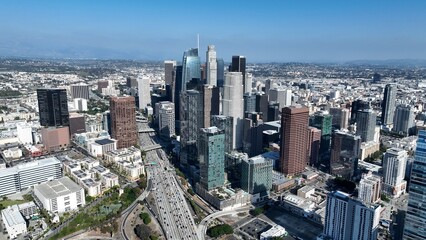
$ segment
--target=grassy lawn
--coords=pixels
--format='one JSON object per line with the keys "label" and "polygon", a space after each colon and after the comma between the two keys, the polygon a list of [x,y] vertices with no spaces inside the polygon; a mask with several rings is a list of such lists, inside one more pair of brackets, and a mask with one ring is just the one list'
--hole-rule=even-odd
{"label": "grassy lawn", "polygon": [[14,204],[19,204],[27,202],[30,202],[27,200],[15,200],[8,199],[4,200],[1,200],[0,202],[0,206],[3,206],[5,208],[9,206],[16,205]]}

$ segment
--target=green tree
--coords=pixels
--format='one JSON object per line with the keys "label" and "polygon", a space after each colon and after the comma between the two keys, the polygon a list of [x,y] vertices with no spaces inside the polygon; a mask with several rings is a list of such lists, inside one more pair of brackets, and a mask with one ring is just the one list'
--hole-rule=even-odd
{"label": "green tree", "polygon": [[217,238],[223,235],[227,234],[231,234],[233,233],[233,229],[230,225],[226,224],[221,224],[223,225],[218,225],[208,229],[206,234],[213,238]]}

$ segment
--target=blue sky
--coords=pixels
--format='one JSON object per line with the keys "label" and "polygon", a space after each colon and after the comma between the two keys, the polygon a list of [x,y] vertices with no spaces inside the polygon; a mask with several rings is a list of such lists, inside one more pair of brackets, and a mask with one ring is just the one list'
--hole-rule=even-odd
{"label": "blue sky", "polygon": [[88,58],[111,58],[155,60],[174,59],[181,60],[183,51],[196,45],[196,34],[200,33],[200,47],[203,58],[208,44],[215,44],[218,56],[228,62],[233,54],[245,55],[249,61],[267,62],[274,61],[282,62],[291,61],[343,61],[363,59],[370,60],[399,59],[426,59],[426,1],[416,0],[409,1],[377,0],[371,1],[293,0],[255,1],[249,0],[227,1],[223,0],[209,1],[164,1],[160,0],[142,1],[105,1],[86,0],[48,1],[44,0],[32,1],[11,1],[0,0],[0,56],[53,57]]}

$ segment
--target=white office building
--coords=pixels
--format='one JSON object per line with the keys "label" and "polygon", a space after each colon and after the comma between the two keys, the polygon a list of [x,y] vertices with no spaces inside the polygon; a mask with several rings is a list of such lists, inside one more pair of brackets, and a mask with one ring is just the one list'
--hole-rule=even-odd
{"label": "white office building", "polygon": [[21,214],[16,204],[12,206],[7,208],[1,211],[2,218],[3,224],[6,229],[7,232],[10,239],[13,239],[22,234],[25,234],[27,231],[26,221],[25,220]]}
{"label": "white office building", "polygon": [[150,86],[150,80],[148,77],[144,76],[141,76],[143,77],[138,77],[137,82],[138,80],[138,85],[139,105],[139,109],[144,110],[148,107],[147,106],[151,105]]}
{"label": "white office building", "polygon": [[208,46],[208,50],[206,53],[206,67],[207,83],[208,85],[217,86],[217,63],[215,46],[214,45],[210,45]]}
{"label": "white office building", "polygon": [[10,168],[0,169],[0,196],[11,194],[22,191],[22,190],[32,186],[62,177],[61,166],[61,162],[55,157],[52,157],[43,159],[22,164],[20,164]]}
{"label": "white office building", "polygon": [[87,111],[88,109],[87,103],[87,99],[81,98],[76,98],[72,101],[74,101],[74,108],[78,111]]}
{"label": "white office building", "polygon": [[17,135],[19,142],[25,145],[28,144],[33,144],[32,130],[32,126],[26,122],[18,122],[17,124],[16,122]]}
{"label": "white office building", "polygon": [[408,155],[407,151],[397,148],[391,148],[386,151],[383,157],[383,177],[384,175],[383,184],[383,189],[385,193],[389,195],[394,197],[398,197],[406,192],[407,182],[404,180],[407,160],[408,159]]}
{"label": "white office building", "polygon": [[273,89],[270,89],[269,92],[269,101],[274,101],[279,103],[279,106],[280,112],[283,107],[290,106],[292,103],[292,93],[291,89],[277,88]]}
{"label": "white office building", "polygon": [[377,238],[381,207],[378,205],[363,204],[362,202],[350,198],[348,194],[337,191],[327,194],[327,202],[324,229],[323,235],[335,240],[356,240],[360,239],[367,240],[376,240]]}
{"label": "white office building", "polygon": [[40,206],[50,212],[59,213],[65,212],[77,209],[80,207],[85,205],[85,198],[84,189],[80,186],[75,183],[68,177],[64,177],[59,179],[47,182],[48,183],[41,184],[34,187],[34,194]]}
{"label": "white office building", "polygon": [[174,103],[168,101],[164,101],[156,104],[157,115],[158,121],[159,132],[160,136],[164,137],[169,138],[174,135],[175,135],[175,107]]}
{"label": "white office building", "polygon": [[244,112],[243,87],[243,77],[241,72],[229,72],[225,74],[224,91],[224,96],[222,100],[223,111],[223,115],[233,117],[233,132],[232,149],[242,149],[243,124]]}

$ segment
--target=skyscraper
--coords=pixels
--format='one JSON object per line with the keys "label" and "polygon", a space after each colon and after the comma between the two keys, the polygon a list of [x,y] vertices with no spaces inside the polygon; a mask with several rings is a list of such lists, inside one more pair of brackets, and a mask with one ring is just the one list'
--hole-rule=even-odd
{"label": "skyscraper", "polygon": [[356,129],[356,134],[360,136],[363,142],[374,141],[375,128],[376,124],[376,115],[373,111],[372,109],[366,109],[357,112]]}
{"label": "skyscraper", "polygon": [[200,132],[199,144],[198,159],[200,166],[200,181],[203,188],[209,191],[216,188],[223,186],[225,182],[225,152],[224,145],[225,137],[223,132],[216,127],[211,127],[207,128],[201,128],[199,134]]}
{"label": "skyscraper", "polygon": [[409,189],[409,195],[408,204],[404,227],[404,239],[409,240],[425,239],[426,233],[426,188],[425,184],[426,180],[426,130],[420,130],[419,132],[415,154],[415,159],[412,166]]}
{"label": "skyscraper", "polygon": [[225,153],[230,153],[233,149],[233,118],[228,116],[220,115],[215,115],[211,116],[211,126],[215,126],[216,127],[222,131],[224,131],[225,137]]}
{"label": "skyscraper", "polygon": [[353,102],[352,101],[351,108],[351,121],[352,123],[356,122],[357,118],[357,112],[364,109],[369,108],[369,103],[363,100],[359,99],[358,99]]}
{"label": "skyscraper", "polygon": [[232,62],[230,68],[230,72],[241,72],[243,77],[242,81],[243,83],[243,92],[246,88],[246,58],[243,56],[232,56]]}
{"label": "skyscraper", "polygon": [[292,93],[291,89],[274,88],[269,90],[269,101],[274,101],[279,102],[280,106],[280,110],[281,109],[284,107],[290,106],[292,103]]}
{"label": "skyscraper", "polygon": [[318,166],[319,162],[319,155],[321,139],[321,130],[318,129],[314,127],[309,127],[308,130],[308,159],[307,163],[308,162],[310,166]]}
{"label": "skyscraper", "polygon": [[164,64],[165,80],[165,84],[168,85],[172,85],[174,81],[174,74],[176,63],[176,61],[166,60],[165,62],[164,60]]}
{"label": "skyscraper", "polygon": [[252,87],[253,75],[250,73],[246,73],[245,77],[244,88],[244,93],[251,93],[252,91]]}
{"label": "skyscraper", "polygon": [[396,93],[397,90],[396,85],[390,84],[385,85],[384,96],[382,103],[382,114],[381,119],[382,125],[389,125],[393,123],[394,113],[395,111]]}
{"label": "skyscraper", "polygon": [[45,127],[52,126],[69,126],[69,116],[67,98],[67,94],[65,89],[37,89],[37,94],[39,113],[39,117],[40,125]]}
{"label": "skyscraper", "polygon": [[406,104],[408,105],[398,105],[395,112],[394,119],[393,131],[404,135],[407,136],[412,132],[415,125],[414,118],[415,120],[414,108],[410,105]]}
{"label": "skyscraper", "polygon": [[380,176],[374,175],[370,172],[367,174],[363,174],[362,178],[359,185],[359,198],[362,202],[372,204],[370,203],[375,203],[379,201],[381,196],[382,182],[382,180]]}
{"label": "skyscraper", "polygon": [[219,113],[219,101],[220,96],[218,87],[211,85],[202,85],[201,88],[203,104],[204,116],[203,123],[203,127],[206,128],[210,127],[211,125],[210,123],[212,114],[213,115],[218,115]]}
{"label": "skyscraper", "polygon": [[330,108],[330,115],[332,115],[332,124],[333,128],[338,129],[346,129],[348,128],[349,116],[350,113],[348,109],[344,108]]}
{"label": "skyscraper", "polygon": [[256,94],[250,93],[245,93],[243,97],[244,101],[244,113],[249,112],[249,113],[254,112],[256,112]]}
{"label": "skyscraper", "polygon": [[331,174],[343,177],[349,180],[355,173],[355,166],[359,158],[361,149],[361,143],[362,141],[360,136],[354,135],[346,131],[342,131],[338,130],[333,133],[333,139],[331,149],[330,170]]}
{"label": "skyscraper", "polygon": [[224,73],[224,69],[225,67],[224,62],[222,58],[217,58],[217,86],[219,87],[223,87],[224,83],[224,77],[225,77]]}
{"label": "skyscraper", "polygon": [[89,85],[85,84],[80,84],[78,85],[71,85],[70,88],[71,95],[72,99],[78,98],[82,98],[88,100],[89,98],[89,91],[90,93]]}
{"label": "skyscraper", "polygon": [[392,196],[398,197],[406,192],[407,182],[404,180],[405,174],[406,165],[408,157],[407,151],[401,149],[395,148],[389,148],[385,153],[383,157],[383,176],[384,178],[383,183],[383,188],[386,193]]}
{"label": "skyscraper", "polygon": [[206,62],[207,74],[206,72],[207,78],[207,83],[208,85],[217,86],[217,70],[218,72],[217,63],[215,46],[214,45],[210,45],[208,46],[208,50],[206,53]]}
{"label": "skyscraper", "polygon": [[330,237],[334,240],[356,240],[360,239],[365,240],[375,240],[377,239],[381,208],[380,205],[376,205],[364,204],[349,197],[349,195],[342,192],[336,191],[328,194],[327,199],[326,212],[324,228],[324,235]]}
{"label": "skyscraper", "polygon": [[137,82],[138,80],[138,85],[139,105],[139,109],[143,110],[149,105],[151,105],[150,85],[150,80],[148,77],[144,76],[140,77],[138,77]]}
{"label": "skyscraper", "polygon": [[111,129],[112,138],[117,139],[117,148],[126,148],[138,144],[138,134],[136,124],[135,101],[135,97],[112,97],[110,100]]}
{"label": "skyscraper", "polygon": [[242,149],[242,139],[243,125],[242,121],[244,117],[243,108],[244,107],[243,100],[243,86],[242,82],[243,78],[241,72],[228,72],[225,77],[224,90],[224,95],[222,100],[223,106],[223,115],[233,117],[233,149]]}
{"label": "skyscraper", "polygon": [[159,135],[162,137],[169,138],[174,135],[175,135],[175,108],[173,103],[168,101],[164,101],[162,102],[156,103],[156,109],[159,109],[156,113],[158,119]]}
{"label": "skyscraper", "polygon": [[192,48],[184,52],[182,63],[182,79],[180,91],[186,91],[187,89],[187,83],[194,79],[201,79],[201,66],[200,59],[198,55],[198,48]]}
{"label": "skyscraper", "polygon": [[299,105],[293,105],[282,109],[281,126],[281,137],[280,160],[279,170],[284,174],[293,176],[303,172],[307,163],[307,156],[308,128],[309,110],[307,107]]}
{"label": "skyscraper", "polygon": [[273,163],[272,159],[266,158],[260,155],[247,159],[243,159],[241,163],[241,188],[245,191],[253,195],[256,194],[260,194],[260,197],[264,196],[268,194],[272,187],[272,177]]}
{"label": "skyscraper", "polygon": [[323,111],[315,113],[313,116],[310,117],[309,124],[311,126],[321,130],[321,136],[320,155],[320,159],[322,160],[327,159],[327,161],[330,157],[331,140],[332,126],[332,117],[327,111],[321,112]]}

